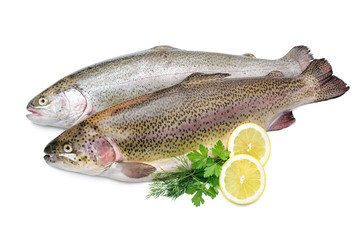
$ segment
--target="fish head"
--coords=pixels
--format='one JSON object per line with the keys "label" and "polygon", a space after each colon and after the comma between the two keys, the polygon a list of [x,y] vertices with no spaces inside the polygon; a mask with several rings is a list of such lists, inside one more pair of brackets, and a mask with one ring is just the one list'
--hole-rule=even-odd
{"label": "fish head", "polygon": [[81,90],[74,86],[65,86],[59,82],[39,94],[30,101],[27,106],[27,110],[30,112],[27,116],[27,118],[36,124],[40,125],[55,126],[55,127],[68,128],[74,125],[84,119],[93,112],[93,106],[85,95],[81,91]]}
{"label": "fish head", "polygon": [[45,161],[50,165],[54,167],[69,171],[92,175],[98,175],[111,166],[115,161],[122,161],[123,157],[116,142],[109,138],[98,133],[98,127],[87,125],[87,119],[82,122],[67,130],[53,140],[45,147],[44,151],[46,155],[44,157]]}

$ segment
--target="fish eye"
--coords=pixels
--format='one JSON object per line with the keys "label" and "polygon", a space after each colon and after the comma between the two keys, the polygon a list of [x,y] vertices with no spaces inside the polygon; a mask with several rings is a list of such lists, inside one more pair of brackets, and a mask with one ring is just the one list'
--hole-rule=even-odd
{"label": "fish eye", "polygon": [[42,106],[47,104],[48,102],[47,98],[43,97],[40,97],[38,101],[39,105],[41,105]]}
{"label": "fish eye", "polygon": [[68,153],[72,152],[73,149],[71,144],[68,143],[63,146],[63,150]]}

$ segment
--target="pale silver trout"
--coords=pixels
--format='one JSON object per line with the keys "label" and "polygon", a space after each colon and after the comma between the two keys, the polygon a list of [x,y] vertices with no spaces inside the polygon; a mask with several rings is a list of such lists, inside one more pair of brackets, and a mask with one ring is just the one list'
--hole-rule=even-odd
{"label": "pale silver trout", "polygon": [[270,60],[258,59],[253,57],[203,52],[187,51],[165,46],[158,46],[151,49],[123,56],[93,65],[78,71],[63,78],[38,95],[29,102],[27,108],[30,113],[26,116],[36,124],[68,128],[81,121],[91,115],[121,102],[168,87],[175,85],[194,72],[202,72],[206,74],[211,74],[219,72],[225,72],[231,74],[234,78],[264,76],[270,72],[276,70],[281,71],[286,77],[293,77],[301,73],[308,65],[312,59],[312,55],[307,47],[303,46],[294,47],[288,54],[277,60]]}
{"label": "pale silver trout", "polygon": [[229,74],[214,74],[210,75],[194,74],[189,77],[178,85],[136,98],[119,104],[86,119],[63,133],[47,145],[45,149],[45,161],[52,166],[70,171],[78,172],[91,175],[98,175],[118,180],[131,182],[148,181],[153,177],[152,173],[161,170],[172,171],[178,162],[173,157],[185,154],[198,148],[200,143],[210,148],[219,140],[226,142],[233,130],[242,123],[249,122],[254,122],[269,131],[285,128],[292,124],[295,120],[292,113],[292,109],[305,104],[326,100],[340,96],[346,92],[349,88],[343,81],[332,75],[331,67],[326,60],[314,60],[302,74],[294,78],[288,78],[280,77],[280,72],[272,72],[269,77],[243,79],[235,78],[228,78]]}

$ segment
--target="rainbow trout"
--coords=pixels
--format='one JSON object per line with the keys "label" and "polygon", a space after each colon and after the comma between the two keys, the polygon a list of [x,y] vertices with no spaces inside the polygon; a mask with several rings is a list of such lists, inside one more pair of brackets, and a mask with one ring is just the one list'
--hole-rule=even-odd
{"label": "rainbow trout", "polygon": [[267,60],[246,56],[238,56],[225,54],[189,51],[182,50],[166,46],[158,46],[151,49],[113,59],[90,66],[63,78],[38,95],[29,102],[27,109],[30,113],[26,116],[36,124],[68,128],[81,121],[91,115],[121,102],[168,87],[175,85],[194,72],[202,72],[206,74],[221,72],[229,73],[234,77],[253,77],[264,76],[270,72],[276,70],[281,71],[286,77],[292,77],[301,73],[308,65],[312,59],[312,55],[307,47],[301,46],[295,47],[287,54],[279,60]]}
{"label": "rainbow trout", "polygon": [[265,77],[244,79],[228,78],[229,74],[193,74],[178,85],[130,100],[119,104],[92,116],[66,131],[49,143],[44,150],[46,162],[52,166],[70,171],[78,172],[91,175],[98,175],[118,180],[132,182],[148,181],[153,177],[153,173],[161,170],[172,171],[178,162],[173,157],[188,153],[202,144],[208,147],[213,146],[219,139],[226,142],[233,130],[240,124],[246,122],[253,122],[258,124],[268,131],[277,130],[288,127],[295,121],[291,110],[305,104],[322,101],[341,96],[350,88],[343,81],[332,75],[331,67],[326,60],[314,60],[302,74],[294,78],[282,78],[280,72],[274,72]]}

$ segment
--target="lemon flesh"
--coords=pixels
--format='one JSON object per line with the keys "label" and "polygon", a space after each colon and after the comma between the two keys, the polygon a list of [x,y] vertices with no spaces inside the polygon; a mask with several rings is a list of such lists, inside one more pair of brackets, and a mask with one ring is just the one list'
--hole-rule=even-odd
{"label": "lemon flesh", "polygon": [[230,157],[241,154],[246,154],[251,156],[258,160],[264,167],[270,155],[270,141],[268,136],[265,130],[259,126],[253,123],[247,123],[241,125],[234,130],[229,139],[228,144],[228,149],[231,153]]}
{"label": "lemon flesh", "polygon": [[265,188],[265,174],[264,170],[262,166],[258,160],[248,155],[236,155],[228,160],[223,166],[221,172],[219,181],[221,190],[226,198],[235,203],[240,204],[248,204],[255,201],[260,197],[263,192]]}

